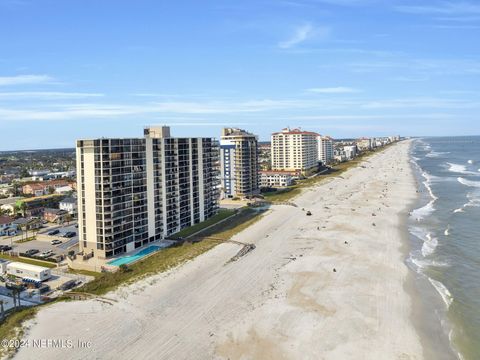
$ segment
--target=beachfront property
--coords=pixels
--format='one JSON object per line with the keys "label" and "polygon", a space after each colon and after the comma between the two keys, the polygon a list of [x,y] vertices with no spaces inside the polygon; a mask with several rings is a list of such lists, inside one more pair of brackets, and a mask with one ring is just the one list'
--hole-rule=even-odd
{"label": "beachfront property", "polygon": [[333,140],[331,137],[318,135],[317,137],[318,147],[318,156],[319,160],[323,165],[327,165],[331,163],[333,161],[334,155],[334,151]]}
{"label": "beachfront property", "polygon": [[279,132],[273,133],[271,137],[272,170],[299,171],[304,175],[318,169],[318,145],[317,138],[320,135],[314,132],[304,131],[300,129],[294,129],[286,128]]}
{"label": "beachfront property", "polygon": [[206,220],[217,213],[219,193],[218,142],[212,138],[174,138],[170,136],[170,128],[166,126],[144,128],[144,138],[78,140],[76,149],[77,163],[79,238],[80,251],[84,256],[106,259],[143,247],[154,241],[166,238],[184,228]]}
{"label": "beachfront property", "polygon": [[356,144],[359,151],[366,151],[370,150],[374,148],[374,140],[370,138],[361,138],[357,140],[356,139]]}
{"label": "beachfront property", "polygon": [[345,145],[347,146],[343,146],[343,151],[345,155],[347,160],[350,160],[354,159],[357,155],[357,149],[356,145]]}
{"label": "beachfront property", "polygon": [[221,198],[244,197],[259,193],[259,166],[258,157],[259,153],[258,146],[258,137],[244,130],[235,128],[223,128],[220,143],[220,158],[221,180]]}
{"label": "beachfront property", "polygon": [[294,172],[278,170],[268,170],[264,171],[260,171],[260,184],[261,188],[282,188],[287,187],[294,184],[294,180],[298,178],[300,174]]}

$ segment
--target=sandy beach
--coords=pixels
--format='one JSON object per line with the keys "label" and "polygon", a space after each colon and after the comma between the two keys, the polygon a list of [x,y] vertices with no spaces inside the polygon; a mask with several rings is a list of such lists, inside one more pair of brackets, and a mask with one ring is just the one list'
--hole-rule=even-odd
{"label": "sandy beach", "polygon": [[[293,200],[297,206],[275,205],[256,223],[236,236],[234,240],[256,244],[255,249],[235,262],[227,262],[241,249],[239,245],[228,243],[222,244],[181,267],[122,288],[105,296],[117,301],[110,304],[92,300],[59,303],[41,310],[35,319],[29,322],[25,337],[29,341],[40,339],[73,339],[73,349],[24,347],[14,358],[24,359],[203,359],[423,359],[423,348],[412,322],[412,299],[405,289],[408,270],[404,263],[405,229],[404,222],[409,206],[416,197],[416,189],[408,158],[409,141],[404,141],[370,157],[360,166],[311,188]],[[77,340],[93,343],[90,349],[77,346]],[[310,210],[313,216],[306,216],[306,210]]]}

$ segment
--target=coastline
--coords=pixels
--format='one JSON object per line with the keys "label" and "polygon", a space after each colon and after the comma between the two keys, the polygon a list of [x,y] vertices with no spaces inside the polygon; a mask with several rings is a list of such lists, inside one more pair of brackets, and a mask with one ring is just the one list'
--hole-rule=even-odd
{"label": "coastline", "polygon": [[414,144],[413,141],[409,152],[411,160],[410,164],[412,173],[414,177],[417,191],[418,191],[416,199],[410,204],[410,213],[405,215],[405,239],[406,245],[404,253],[407,265],[409,269],[409,275],[406,285],[406,291],[410,293],[414,300],[412,311],[412,321],[419,334],[424,350],[425,359],[430,360],[442,360],[457,359],[461,356],[455,348],[451,341],[447,329],[451,330],[451,325],[448,323],[447,312],[444,301],[438,291],[429,280],[429,276],[415,268],[418,267],[412,259],[414,256],[413,251],[419,251],[423,243],[409,228],[415,224],[413,217],[409,215],[416,210],[421,209],[429,204],[434,196],[424,183],[425,179],[422,176],[422,170],[415,160],[412,154],[412,149]]}
{"label": "coastline", "polygon": [[[117,302],[111,305],[102,304],[93,300],[56,304],[40,311],[35,320],[29,322],[26,339],[78,337],[82,340],[92,340],[96,357],[140,356],[147,358],[239,358],[293,359],[301,353],[305,358],[350,359],[366,358],[370,359],[425,358],[424,348],[412,321],[415,299],[408,291],[411,274],[405,263],[405,251],[408,245],[406,219],[409,209],[416,199],[416,189],[409,161],[408,143],[403,142],[376,154],[340,176],[307,189],[294,200],[298,207],[276,205],[268,215],[236,236],[233,240],[253,242],[257,248],[243,258],[233,263],[226,263],[238,250],[238,244],[222,244],[181,267],[122,288],[110,294]],[[17,353],[17,359],[28,358],[35,353],[37,359],[81,358],[93,350],[32,349],[24,348]],[[312,216],[308,218],[302,208],[312,210]]]}

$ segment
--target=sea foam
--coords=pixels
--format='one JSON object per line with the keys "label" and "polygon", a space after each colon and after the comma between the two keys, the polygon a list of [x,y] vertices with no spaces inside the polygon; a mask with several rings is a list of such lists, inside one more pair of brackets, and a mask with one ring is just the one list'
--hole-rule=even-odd
{"label": "sea foam", "polygon": [[448,310],[453,301],[453,298],[450,292],[446,287],[445,285],[438,281],[428,278],[430,282],[441,296]]}
{"label": "sea foam", "polygon": [[438,242],[437,238],[433,237],[432,236],[429,232],[426,236],[427,240],[423,243],[421,251],[423,256],[426,257],[434,253],[437,246],[438,246]]}
{"label": "sea foam", "polygon": [[480,188],[480,181],[476,181],[468,180],[464,178],[460,177],[457,178],[457,179],[459,183],[463,184],[464,185],[469,187],[473,187]]}
{"label": "sea foam", "polygon": [[473,175],[477,175],[477,173],[472,171],[467,170],[467,166],[465,165],[458,164],[454,163],[450,163],[449,162],[445,163],[448,165],[448,171],[456,173]]}

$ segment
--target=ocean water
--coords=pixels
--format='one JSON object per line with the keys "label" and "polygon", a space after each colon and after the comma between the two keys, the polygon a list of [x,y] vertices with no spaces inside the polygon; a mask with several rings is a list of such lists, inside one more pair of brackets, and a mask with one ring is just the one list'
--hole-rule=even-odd
{"label": "ocean water", "polygon": [[438,326],[438,338],[446,339],[452,354],[444,357],[469,360],[480,359],[480,137],[448,137],[424,138],[415,140],[411,151],[412,165],[415,170],[420,198],[416,208],[410,213],[409,224],[409,231],[411,235],[411,251],[407,264],[417,273],[417,285],[421,286],[424,294],[431,294],[424,298],[424,311],[430,312],[431,327]]}

